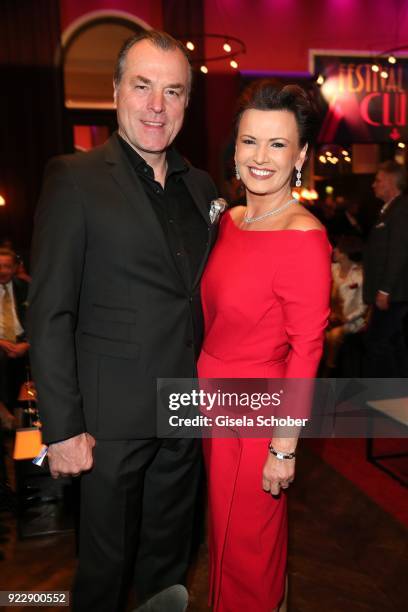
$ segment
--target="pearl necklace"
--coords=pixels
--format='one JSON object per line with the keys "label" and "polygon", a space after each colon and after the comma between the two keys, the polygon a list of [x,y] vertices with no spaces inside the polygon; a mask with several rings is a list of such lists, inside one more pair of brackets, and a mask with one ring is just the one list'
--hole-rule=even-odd
{"label": "pearl necklace", "polygon": [[243,222],[248,224],[256,222],[261,220],[267,217],[275,215],[279,213],[288,207],[293,203],[297,202],[297,200],[295,199],[291,199],[280,207],[276,209],[274,209],[263,214],[255,217],[248,217],[246,211],[244,218],[243,217]]}

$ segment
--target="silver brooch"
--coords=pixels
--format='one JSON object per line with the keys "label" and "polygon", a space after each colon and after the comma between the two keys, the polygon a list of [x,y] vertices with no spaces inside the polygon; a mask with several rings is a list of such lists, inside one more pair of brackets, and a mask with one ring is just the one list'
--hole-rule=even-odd
{"label": "silver brooch", "polygon": [[211,224],[215,224],[219,219],[220,215],[225,211],[228,205],[225,199],[221,198],[216,199],[211,201],[209,216]]}

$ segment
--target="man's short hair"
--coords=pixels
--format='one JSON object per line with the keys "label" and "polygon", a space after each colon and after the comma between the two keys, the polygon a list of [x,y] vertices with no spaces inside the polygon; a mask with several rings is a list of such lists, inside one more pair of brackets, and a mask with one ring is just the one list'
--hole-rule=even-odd
{"label": "man's short hair", "polygon": [[400,191],[405,191],[407,187],[407,175],[406,168],[402,165],[393,160],[387,160],[379,165],[378,170],[383,172],[395,176],[396,186]]}
{"label": "man's short hair", "polygon": [[13,260],[14,264],[17,264],[17,256],[15,252],[11,249],[6,247],[0,247],[0,257],[6,257],[4,256],[11,257]]}
{"label": "man's short hair", "polygon": [[128,52],[134,45],[143,40],[148,40],[156,47],[165,51],[172,51],[179,49],[187,60],[189,70],[188,89],[187,94],[189,94],[191,90],[192,78],[192,70],[190,57],[186,48],[181,41],[174,38],[170,35],[168,33],[156,30],[143,30],[125,41],[119,52],[115,66],[113,79],[115,87],[118,88],[120,84],[123,74],[126,60]]}

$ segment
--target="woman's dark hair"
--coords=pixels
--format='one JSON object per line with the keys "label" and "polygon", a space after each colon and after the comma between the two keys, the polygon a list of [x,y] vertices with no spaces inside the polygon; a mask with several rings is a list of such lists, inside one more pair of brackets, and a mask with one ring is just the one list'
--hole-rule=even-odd
{"label": "woman's dark hair", "polygon": [[363,243],[362,239],[358,236],[354,235],[342,235],[338,240],[336,246],[338,250],[344,253],[348,256],[351,261],[358,262],[362,260]]}
{"label": "woman's dark hair", "polygon": [[295,117],[298,129],[300,146],[302,147],[307,143],[313,142],[317,125],[317,113],[314,105],[308,94],[299,85],[289,85],[281,86],[274,81],[269,79],[265,79],[252,82],[243,92],[238,101],[237,110],[235,118],[235,135],[237,135],[240,120],[244,111],[251,109],[260,110],[285,110],[293,113]]}

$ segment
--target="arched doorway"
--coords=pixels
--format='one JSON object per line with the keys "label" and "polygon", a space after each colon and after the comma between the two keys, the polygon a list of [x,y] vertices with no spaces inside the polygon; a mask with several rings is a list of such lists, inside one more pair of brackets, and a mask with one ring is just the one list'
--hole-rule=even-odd
{"label": "arched doorway", "polygon": [[114,110],[113,97],[112,76],[117,55],[124,41],[135,34],[150,28],[145,22],[127,13],[119,11],[94,11],[75,21],[62,35],[62,62],[64,85],[64,102],[67,144],[72,150],[88,150],[104,142],[116,128],[116,115]]}

